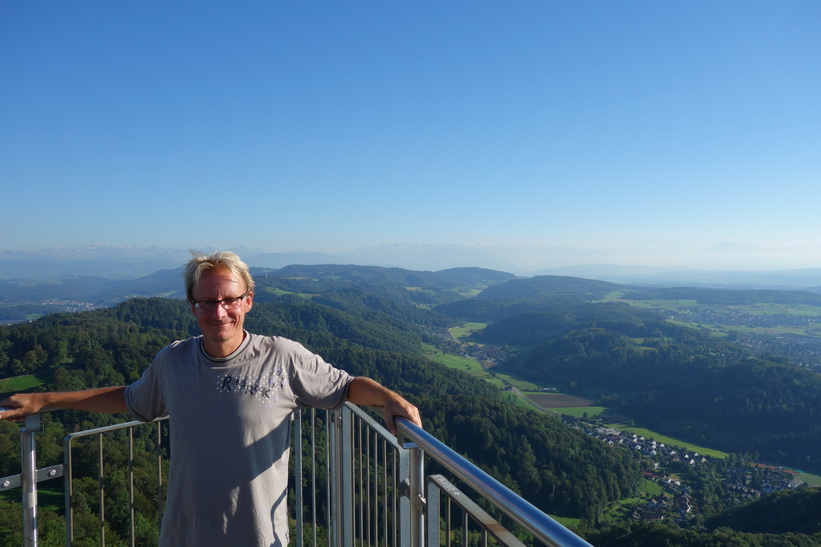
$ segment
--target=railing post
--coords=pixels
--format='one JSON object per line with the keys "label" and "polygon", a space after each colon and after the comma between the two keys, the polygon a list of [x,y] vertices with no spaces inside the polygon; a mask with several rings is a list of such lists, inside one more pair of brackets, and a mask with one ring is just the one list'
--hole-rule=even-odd
{"label": "railing post", "polygon": [[423,485],[424,477],[424,453],[415,443],[404,443],[399,454],[400,478],[401,492],[399,512],[400,524],[400,544],[404,547],[418,547],[424,545],[425,538]]}
{"label": "railing post", "polygon": [[341,472],[342,488],[340,492],[342,496],[341,503],[342,530],[344,539],[342,545],[347,547],[353,545],[354,527],[354,507],[353,460],[353,427],[352,412],[344,406],[340,414],[341,420],[341,456],[340,461],[342,465]]}
{"label": "railing post", "polygon": [[333,544],[337,546],[348,547],[353,545],[353,512],[352,431],[352,419],[350,411],[346,408],[340,411],[331,412],[332,425],[330,429],[331,437],[331,443],[332,474],[335,479],[330,482],[334,489],[331,498],[334,506],[331,512],[333,520]]}
{"label": "railing post", "polygon": [[[440,503],[440,489],[427,480],[425,489],[426,509],[425,513],[426,535],[426,545],[431,546],[440,546],[440,514],[441,510]],[[451,540],[448,535],[448,542]]]}
{"label": "railing post", "polygon": [[414,444],[407,444],[406,447],[409,451],[410,459],[409,466],[410,466],[409,489],[411,525],[410,527],[411,539],[411,545],[415,547],[420,547],[424,545],[425,532],[424,523],[425,502],[423,494],[424,490],[424,454],[422,450]]}
{"label": "railing post", "polygon": [[37,483],[35,433],[41,431],[41,422],[39,413],[25,417],[25,428],[21,429],[21,460],[22,468],[21,475],[23,523],[24,529],[24,545],[29,546],[36,546],[38,542],[37,517]]}
{"label": "railing post", "polygon": [[130,524],[129,531],[130,547],[135,547],[136,543],[136,529],[135,496],[134,473],[134,447],[133,428],[128,428],[128,434],[129,454],[128,458],[129,470],[128,476],[129,480],[128,488],[129,502],[129,516]]}
{"label": "railing post", "polygon": [[398,545],[401,547],[409,547],[413,544],[411,543],[412,517],[412,503],[410,495],[411,467],[410,456],[407,444],[403,444],[401,450],[398,450],[398,464],[399,472],[397,480],[400,490],[400,494],[398,502],[398,512],[399,530]]}
{"label": "railing post", "polygon": [[295,520],[296,524],[295,535],[295,547],[301,547],[304,545],[304,525],[303,502],[303,490],[302,486],[303,464],[302,435],[302,409],[297,409],[292,414],[291,420],[294,438],[294,464],[295,508]]}
{"label": "railing post", "polygon": [[105,544],[105,485],[104,481],[105,477],[103,439],[103,433],[97,434],[98,440],[98,485],[99,507],[99,522],[100,544],[104,546]]}
{"label": "railing post", "polygon": [[156,421],[157,441],[157,502],[158,526],[161,525],[164,505],[164,498],[162,490],[162,428],[161,421]]}
{"label": "railing post", "polygon": [[66,538],[66,545],[70,546],[74,544],[74,514],[73,477],[73,461],[72,457],[71,444],[73,437],[67,435],[64,439],[64,465],[65,469],[64,480],[65,510]]}

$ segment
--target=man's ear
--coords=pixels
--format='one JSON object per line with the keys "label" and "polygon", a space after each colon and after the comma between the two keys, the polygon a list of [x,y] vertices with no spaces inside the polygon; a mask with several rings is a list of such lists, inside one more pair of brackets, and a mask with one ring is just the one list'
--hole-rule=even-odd
{"label": "man's ear", "polygon": [[250,311],[253,305],[253,298],[254,294],[252,290],[246,297],[243,302],[246,307],[246,312]]}

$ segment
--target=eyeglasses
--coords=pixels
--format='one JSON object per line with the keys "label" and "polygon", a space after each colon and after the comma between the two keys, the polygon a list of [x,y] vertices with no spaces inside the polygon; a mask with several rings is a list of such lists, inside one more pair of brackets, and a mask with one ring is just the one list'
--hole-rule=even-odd
{"label": "eyeglasses", "polygon": [[234,297],[217,300],[211,300],[193,301],[194,308],[199,312],[214,312],[219,304],[224,310],[234,310],[239,308],[243,299],[248,296],[248,292],[238,297]]}

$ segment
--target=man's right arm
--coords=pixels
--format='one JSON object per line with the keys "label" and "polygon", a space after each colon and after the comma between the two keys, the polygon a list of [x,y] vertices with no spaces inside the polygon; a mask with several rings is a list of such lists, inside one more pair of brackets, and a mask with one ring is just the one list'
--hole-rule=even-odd
{"label": "man's right arm", "polygon": [[126,386],[119,386],[92,389],[80,391],[16,394],[0,402],[0,406],[10,409],[0,412],[0,420],[17,419],[36,413],[45,408],[54,409],[73,409],[104,413],[120,413],[127,412],[124,395]]}

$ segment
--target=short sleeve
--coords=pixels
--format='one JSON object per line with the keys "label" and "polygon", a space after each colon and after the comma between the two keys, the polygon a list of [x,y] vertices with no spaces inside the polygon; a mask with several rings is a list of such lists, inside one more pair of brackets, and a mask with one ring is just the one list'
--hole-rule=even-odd
{"label": "short sleeve", "polygon": [[169,348],[165,348],[159,352],[153,361],[139,379],[127,387],[125,391],[125,402],[130,416],[138,421],[148,422],[168,414],[163,386],[163,357]]}
{"label": "short sleeve", "polygon": [[291,385],[297,404],[302,407],[312,407],[327,410],[337,409],[345,402],[348,388],[354,377],[343,370],[334,367],[296,342],[292,342],[293,346],[288,350],[291,357],[290,375]]}

